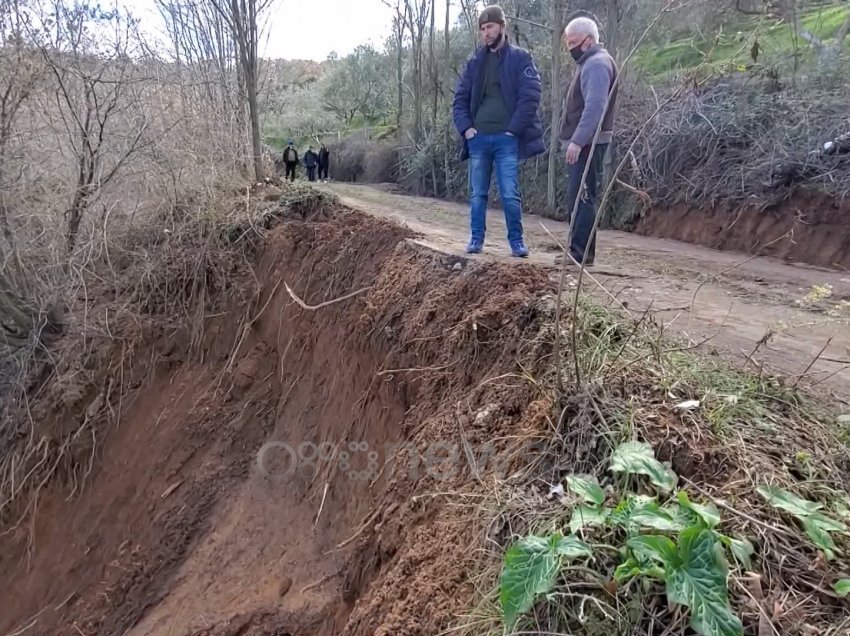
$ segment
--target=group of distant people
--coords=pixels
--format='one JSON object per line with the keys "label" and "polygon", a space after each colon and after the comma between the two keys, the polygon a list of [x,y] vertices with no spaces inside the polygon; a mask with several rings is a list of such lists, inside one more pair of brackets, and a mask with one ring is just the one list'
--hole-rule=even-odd
{"label": "group of distant people", "polygon": [[[329,173],[329,165],[330,153],[324,143],[321,143],[318,153],[314,151],[313,146],[310,145],[303,158],[303,164],[305,168],[307,177],[310,182],[315,182],[319,180],[327,181]],[[289,179],[291,182],[295,180],[297,168],[299,164],[299,155],[298,151],[295,147],[293,139],[289,139],[286,148],[282,154],[282,162],[285,168],[285,179]]]}

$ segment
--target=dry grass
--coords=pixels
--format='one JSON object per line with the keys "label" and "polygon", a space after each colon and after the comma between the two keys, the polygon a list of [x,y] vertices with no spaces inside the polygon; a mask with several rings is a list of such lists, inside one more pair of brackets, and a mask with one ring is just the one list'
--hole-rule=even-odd
{"label": "dry grass", "polygon": [[185,205],[167,215],[142,219],[133,231],[109,236],[98,255],[76,269],[79,282],[74,295],[67,295],[62,335],[18,353],[29,356],[8,388],[7,399],[0,411],[0,528],[8,532],[37,510],[39,492],[49,484],[67,486],[70,498],[84,488],[105,431],[120,422],[126,394],[146,379],[164,355],[202,359],[205,324],[235,300],[250,313],[259,297],[250,265],[269,228],[283,215],[306,215],[325,204],[325,196],[309,188],[258,184],[219,193],[217,198]]}
{"label": "dry grass", "polygon": [[[768,505],[755,489],[762,484],[778,485],[805,498],[823,503],[833,517],[840,517],[840,504],[850,505],[850,452],[828,404],[785,387],[779,379],[738,371],[692,347],[667,340],[648,316],[625,319],[614,311],[583,299],[580,306],[578,356],[585,383],[557,398],[553,372],[534,380],[542,387],[548,386],[558,404],[546,429],[525,444],[542,450],[537,461],[494,489],[484,488],[485,501],[479,506],[483,537],[474,564],[479,601],[455,632],[477,636],[503,634],[498,601],[498,583],[504,551],[519,538],[528,534],[568,533],[572,506],[548,497],[549,488],[571,474],[595,474],[614,503],[627,484],[607,470],[611,452],[619,443],[634,439],[650,441],[660,459],[670,464],[693,501],[713,502],[722,514],[721,531],[731,537],[746,537],[757,547],[751,572],[732,567],[728,583],[734,612],[744,621],[745,633],[838,636],[850,628],[845,602],[834,594],[831,583],[850,574],[850,537],[834,534],[839,550],[835,560],[827,562],[793,518]],[[607,527],[580,530],[595,550],[595,558],[563,569],[553,592],[520,623],[515,634],[580,633],[594,635],[689,635],[687,612],[667,604],[662,586],[632,583],[620,588],[611,579],[622,558],[617,548],[626,540],[621,529]],[[676,410],[677,403],[699,399],[700,407],[686,411]],[[552,341],[554,323],[542,335]],[[546,315],[554,315],[553,303],[547,300]]]}
{"label": "dry grass", "polygon": [[[850,153],[821,153],[824,144],[848,132],[846,113],[848,89],[846,77],[819,75],[797,80],[795,85],[785,85],[781,79],[753,72],[723,76],[689,93],[665,107],[636,145],[632,167],[625,176],[626,181],[650,193],[654,203],[709,202],[725,199],[737,200],[757,196],[767,204],[780,199],[796,186],[813,187],[841,198],[850,195]],[[629,140],[645,120],[645,112],[655,107],[652,96],[643,91],[623,104],[620,117],[623,137]]]}

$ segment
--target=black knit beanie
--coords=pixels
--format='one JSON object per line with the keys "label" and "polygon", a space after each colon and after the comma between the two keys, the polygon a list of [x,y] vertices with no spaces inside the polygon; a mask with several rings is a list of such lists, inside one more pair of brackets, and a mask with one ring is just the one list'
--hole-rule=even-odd
{"label": "black knit beanie", "polygon": [[489,5],[481,13],[478,20],[479,28],[487,23],[498,23],[503,25],[506,23],[504,11],[499,5]]}

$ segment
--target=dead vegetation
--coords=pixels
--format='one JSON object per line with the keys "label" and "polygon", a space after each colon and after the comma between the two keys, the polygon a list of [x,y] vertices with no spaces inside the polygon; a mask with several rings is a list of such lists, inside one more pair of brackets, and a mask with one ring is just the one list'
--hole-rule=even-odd
{"label": "dead vegetation", "polygon": [[[554,389],[554,370],[530,378],[556,405],[545,429],[517,443],[542,450],[531,467],[505,481],[492,482],[479,509],[483,523],[476,581],[480,602],[464,620],[464,635],[503,634],[498,587],[505,551],[526,536],[575,535],[593,550],[559,570],[554,586],[537,600],[511,633],[653,634],[691,634],[685,607],[665,601],[663,584],[650,579],[623,581],[614,576],[626,558],[628,537],[657,534],[675,538],[682,529],[656,524],[627,529],[611,520],[630,502],[660,495],[660,489],[646,481],[611,472],[611,456],[622,443],[634,440],[649,442],[660,460],[677,476],[676,489],[717,513],[723,535],[751,543],[755,550],[750,564],[729,558],[728,590],[734,615],[741,619],[745,634],[782,635],[845,634],[850,626],[838,583],[850,574],[848,515],[850,459],[845,432],[830,407],[787,386],[783,379],[735,370],[692,345],[677,343],[662,335],[649,314],[633,319],[584,299],[578,314],[580,339],[576,353],[585,383],[558,396]],[[800,519],[768,502],[758,489],[777,487],[801,497],[829,518],[833,547],[819,549]],[[599,481],[611,510],[608,520],[590,519],[575,524],[586,502],[568,487],[567,477],[586,474]],[[543,304],[550,321],[555,309],[551,298]],[[543,336],[551,342],[555,326],[550,324]],[[717,629],[698,632],[708,634],[735,633]]]}
{"label": "dead vegetation", "polygon": [[781,78],[764,71],[753,71],[718,78],[672,101],[650,122],[642,137],[636,134],[647,120],[646,111],[652,107],[646,97],[633,97],[621,112],[625,138],[638,137],[631,163],[627,165],[625,179],[650,193],[655,205],[751,200],[755,197],[767,207],[785,198],[798,187],[806,186],[842,199],[850,195],[850,144],[838,141],[849,132],[845,112],[849,88],[839,72],[834,76],[815,75],[786,86]]}
{"label": "dead vegetation", "polygon": [[[22,364],[11,378],[0,415],[0,526],[15,527],[37,508],[39,490],[49,484],[67,484],[72,496],[83,488],[96,458],[99,439],[120,420],[123,401],[163,360],[188,358],[203,360],[202,344],[207,323],[237,296],[245,307],[254,307],[259,283],[248,274],[250,261],[261,247],[266,230],[283,214],[309,215],[328,201],[313,190],[296,187],[283,190],[273,184],[262,184],[222,193],[216,201],[208,200],[203,207],[187,205],[140,225],[124,236],[114,235],[99,255],[78,272],[80,283],[75,296],[67,297],[67,310],[61,323],[63,334],[18,351]],[[149,359],[151,347],[159,354]]]}

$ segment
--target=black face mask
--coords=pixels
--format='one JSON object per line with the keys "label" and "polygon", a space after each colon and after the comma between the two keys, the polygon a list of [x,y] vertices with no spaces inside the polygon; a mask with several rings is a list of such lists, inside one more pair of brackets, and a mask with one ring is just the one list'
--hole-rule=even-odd
{"label": "black face mask", "polygon": [[579,61],[584,54],[584,52],[581,47],[582,47],[584,43],[587,39],[587,36],[584,40],[576,46],[568,50],[571,56],[575,62],[579,62]]}

